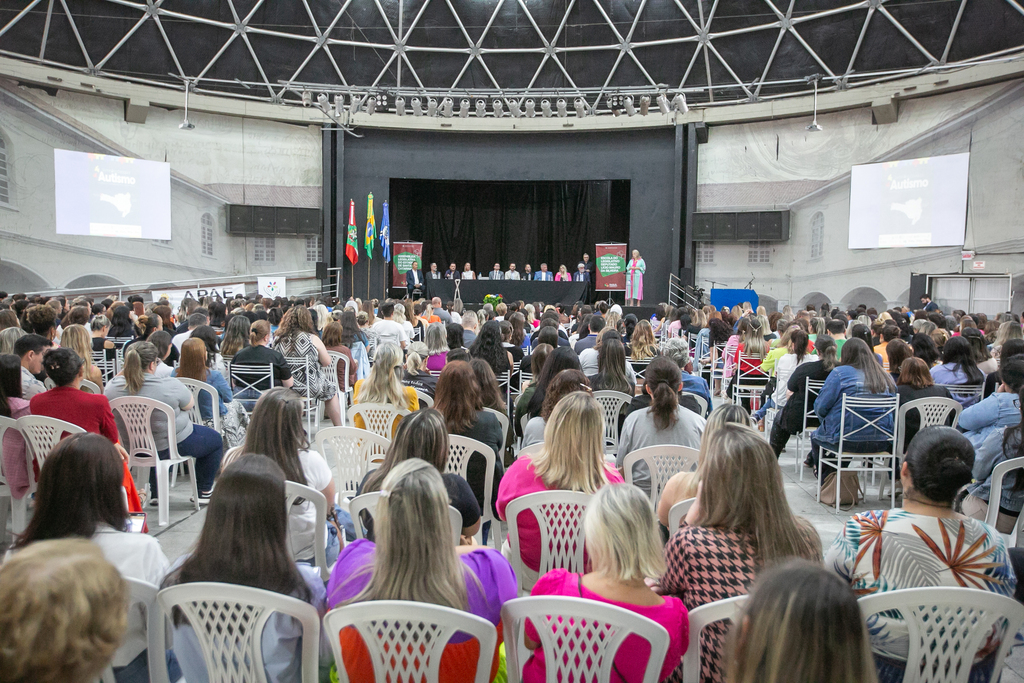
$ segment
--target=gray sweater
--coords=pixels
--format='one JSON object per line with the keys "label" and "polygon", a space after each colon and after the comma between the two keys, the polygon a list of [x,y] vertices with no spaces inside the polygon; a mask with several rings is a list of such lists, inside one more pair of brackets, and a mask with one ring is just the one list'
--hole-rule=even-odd
{"label": "gray sweater", "polygon": [[[151,374],[146,374],[144,384],[136,396],[154,399],[170,405],[175,414],[175,428],[176,436],[175,443],[179,443],[191,435],[193,426],[187,413],[181,411],[192,401],[192,395],[188,388],[174,377],[157,377]],[[152,419],[154,439],[159,450],[165,450],[169,448],[167,437],[168,429],[163,414],[154,414]],[[126,390],[124,376],[117,376],[105,388],[104,393],[108,400],[132,395]],[[123,423],[115,413],[120,433],[125,434]]]}
{"label": "gray sweater", "polygon": [[[626,456],[633,451],[650,446],[659,445],[678,445],[699,449],[701,437],[707,421],[702,417],[679,405],[676,409],[676,421],[669,429],[657,430],[650,408],[635,411],[628,415],[620,432],[616,465],[621,471]],[[650,489],[650,475],[646,463],[638,463],[633,466],[633,483],[649,495]]]}

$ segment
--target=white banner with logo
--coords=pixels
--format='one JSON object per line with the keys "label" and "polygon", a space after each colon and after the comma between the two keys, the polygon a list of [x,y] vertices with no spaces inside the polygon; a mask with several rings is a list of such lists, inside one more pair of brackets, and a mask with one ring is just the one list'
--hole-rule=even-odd
{"label": "white banner with logo", "polygon": [[272,298],[281,297],[286,297],[286,278],[282,277],[258,277],[258,294],[262,297]]}
{"label": "white banner with logo", "polygon": [[193,287],[182,289],[151,290],[151,295],[154,302],[164,298],[168,300],[172,310],[176,311],[183,299],[190,298],[198,300],[203,297],[209,296],[226,301],[238,294],[245,294],[245,284],[240,284],[214,285]]}

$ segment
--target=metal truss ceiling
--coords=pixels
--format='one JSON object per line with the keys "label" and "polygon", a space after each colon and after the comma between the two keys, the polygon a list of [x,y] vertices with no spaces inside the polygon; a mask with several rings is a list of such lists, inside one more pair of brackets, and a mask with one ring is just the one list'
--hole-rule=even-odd
{"label": "metal truss ceiling", "polygon": [[588,106],[605,111],[615,94],[685,93],[690,103],[709,105],[754,101],[808,92],[808,77],[818,73],[822,92],[1018,56],[1024,45],[1024,0],[867,0],[843,5],[841,0],[638,0],[145,0],[3,0],[0,4],[0,55],[107,77],[182,89],[190,82],[193,91],[274,102],[301,103],[303,92],[360,95],[384,92],[392,108],[395,94],[462,97],[548,97],[584,98]]}

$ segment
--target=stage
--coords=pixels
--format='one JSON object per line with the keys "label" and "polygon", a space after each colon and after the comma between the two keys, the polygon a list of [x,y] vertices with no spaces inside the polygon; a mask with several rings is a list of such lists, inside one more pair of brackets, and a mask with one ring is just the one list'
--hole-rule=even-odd
{"label": "stage", "polygon": [[[546,304],[562,304],[568,307],[587,298],[587,282],[574,282],[495,280],[459,280],[459,291],[461,300],[466,304],[478,305],[483,303],[485,295],[501,294],[506,302],[522,300],[527,303],[542,302]],[[437,279],[425,279],[425,298],[439,297],[444,302],[455,300],[455,280]]]}

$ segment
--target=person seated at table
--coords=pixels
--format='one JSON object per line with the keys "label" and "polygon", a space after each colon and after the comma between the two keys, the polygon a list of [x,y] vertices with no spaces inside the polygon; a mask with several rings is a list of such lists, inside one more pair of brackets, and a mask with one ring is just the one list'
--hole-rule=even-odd
{"label": "person seated at table", "polygon": [[516,263],[510,263],[509,270],[504,273],[504,280],[515,280],[517,281],[521,279],[520,274],[516,269]]}
{"label": "person seated at table", "polygon": [[553,277],[552,273],[548,269],[547,263],[542,263],[540,266],[540,271],[534,274],[534,280],[539,281],[553,281]]}
{"label": "person seated at table", "polygon": [[430,270],[426,274],[426,279],[441,279],[442,275],[439,271],[437,264],[432,262],[430,265]]}
{"label": "person seated at table", "polygon": [[495,263],[492,271],[488,275],[489,280],[504,280],[504,273],[500,267],[500,263]]}
{"label": "person seated at table", "polygon": [[529,280],[533,279],[533,273],[531,265],[528,263],[524,265],[523,274],[523,280]]}
{"label": "person seated at table", "polygon": [[559,266],[559,269],[554,278],[555,281],[571,281],[572,279],[571,275],[568,272],[566,266],[563,264]]}
{"label": "person seated at table", "polygon": [[573,281],[581,282],[585,282],[589,283],[591,281],[589,272],[587,272],[585,264],[583,262],[579,262],[577,268],[577,272],[573,276]]}
{"label": "person seated at table", "polygon": [[464,266],[463,270],[461,274],[461,279],[467,279],[471,280],[476,278],[475,274],[472,269],[471,264],[467,262]]}
{"label": "person seated at table", "polygon": [[455,263],[453,261],[450,265],[448,270],[444,274],[444,279],[448,279],[452,280],[455,279],[459,279],[459,271],[458,271]]}

